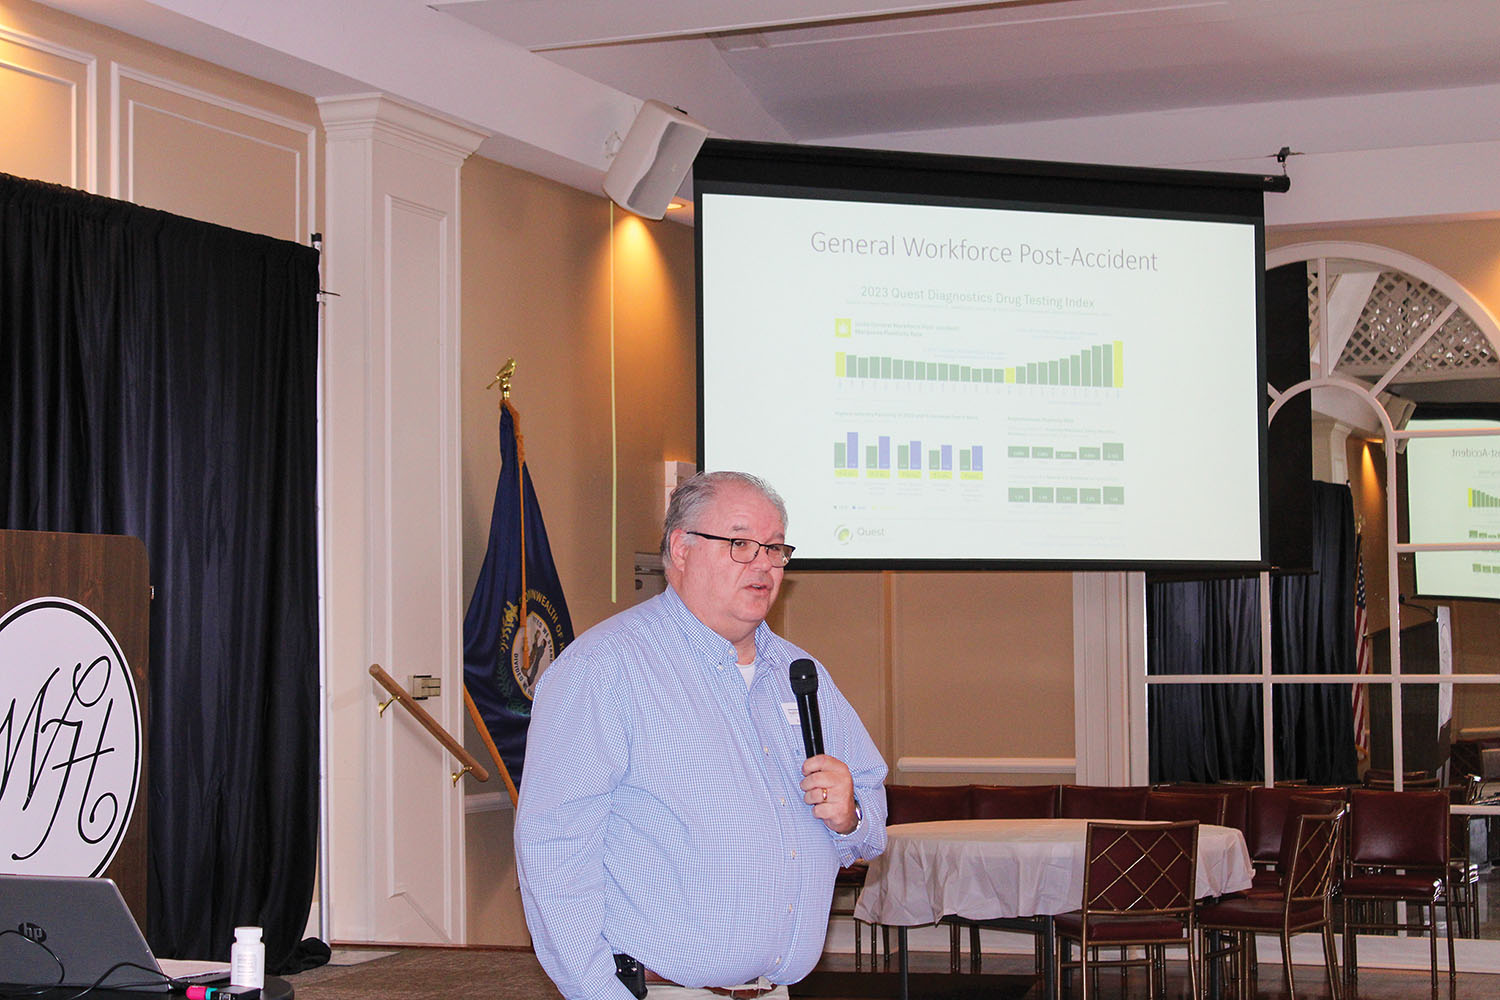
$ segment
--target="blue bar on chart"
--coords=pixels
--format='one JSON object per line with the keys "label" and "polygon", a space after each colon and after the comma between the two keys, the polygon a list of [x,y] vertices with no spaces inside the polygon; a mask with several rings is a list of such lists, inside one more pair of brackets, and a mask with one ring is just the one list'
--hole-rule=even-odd
{"label": "blue bar on chart", "polygon": [[869,478],[890,478],[891,472],[890,435],[881,435],[877,437],[877,443],[869,449],[873,459],[869,464],[866,473]]}

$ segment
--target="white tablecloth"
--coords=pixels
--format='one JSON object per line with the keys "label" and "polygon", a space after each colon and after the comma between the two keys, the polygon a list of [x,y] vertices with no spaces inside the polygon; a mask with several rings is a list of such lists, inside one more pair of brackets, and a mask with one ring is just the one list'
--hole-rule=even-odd
{"label": "white tablecloth", "polygon": [[[898,926],[930,925],[948,914],[976,920],[1064,913],[1081,908],[1086,819],[1044,819],[1040,820],[967,820],[906,824],[888,827],[889,845],[885,853],[873,861],[853,913],[863,921]],[[1197,894],[1200,898],[1245,889],[1251,885],[1251,862],[1242,833],[1234,828],[1206,825],[1199,827]]]}

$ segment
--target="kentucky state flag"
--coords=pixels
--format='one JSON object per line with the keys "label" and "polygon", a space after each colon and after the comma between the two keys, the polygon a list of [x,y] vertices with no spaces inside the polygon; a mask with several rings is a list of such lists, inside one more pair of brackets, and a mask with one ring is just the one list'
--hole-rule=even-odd
{"label": "kentucky state flag", "polygon": [[508,399],[501,404],[500,433],[501,469],[497,485],[487,550],[464,621],[464,684],[491,736],[515,789],[520,787],[533,693],[543,671],[573,638],[573,630],[524,456],[516,412]]}

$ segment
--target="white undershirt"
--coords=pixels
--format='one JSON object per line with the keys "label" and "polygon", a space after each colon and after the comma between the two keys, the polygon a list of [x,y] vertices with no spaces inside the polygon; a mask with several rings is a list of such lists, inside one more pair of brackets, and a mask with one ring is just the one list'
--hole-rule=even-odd
{"label": "white undershirt", "polygon": [[753,659],[749,664],[736,664],[743,677],[748,691],[752,682],[757,661]]}

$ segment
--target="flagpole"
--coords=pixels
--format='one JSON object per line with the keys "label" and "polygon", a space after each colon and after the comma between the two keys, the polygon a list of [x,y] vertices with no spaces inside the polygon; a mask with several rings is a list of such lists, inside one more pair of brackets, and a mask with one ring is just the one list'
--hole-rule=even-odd
{"label": "flagpole", "polygon": [[528,607],[528,586],[526,573],[527,555],[525,523],[526,519],[525,494],[525,464],[523,439],[519,427],[519,415],[509,400],[509,379],[502,384],[502,407],[511,414],[516,454],[519,522],[520,560],[520,586],[519,609],[522,643],[521,650],[531,649],[531,634]]}
{"label": "flagpole", "polygon": [[[509,411],[512,417],[516,454],[518,490],[518,509],[520,513],[520,555],[521,579],[520,612],[524,641],[523,649],[530,649],[530,635],[526,594],[525,508],[524,503],[524,454],[517,413],[510,401],[511,382],[516,369],[515,358],[509,358],[486,388],[499,384],[501,391],[500,409]],[[514,809],[518,804],[518,791],[488,727],[465,684],[464,697],[466,709],[473,723],[503,780]]]}
{"label": "flagpole", "polygon": [[525,466],[524,443],[519,428],[519,414],[510,401],[511,383],[517,367],[513,356],[506,363],[491,382],[491,387],[498,382],[501,389],[500,407],[511,414],[516,455],[518,496],[516,509],[522,513],[519,519],[521,585],[520,589],[519,610],[523,643],[521,649],[530,649],[531,639],[527,599],[525,517],[524,470]]}

